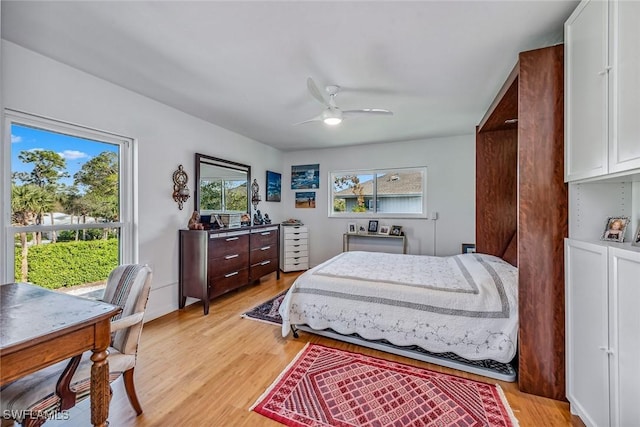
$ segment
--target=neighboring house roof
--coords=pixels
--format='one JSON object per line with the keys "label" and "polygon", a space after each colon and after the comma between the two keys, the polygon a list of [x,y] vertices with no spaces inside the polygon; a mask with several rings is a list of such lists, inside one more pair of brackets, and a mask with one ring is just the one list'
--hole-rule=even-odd
{"label": "neighboring house roof", "polygon": [[[392,173],[386,174],[378,178],[377,185],[377,194],[379,197],[390,196],[413,195],[422,195],[422,177],[420,172],[408,172],[406,173]],[[351,188],[348,188],[335,193],[334,196],[341,198],[351,198],[356,197]],[[363,195],[373,195],[373,180],[369,180],[361,183],[363,187]]]}

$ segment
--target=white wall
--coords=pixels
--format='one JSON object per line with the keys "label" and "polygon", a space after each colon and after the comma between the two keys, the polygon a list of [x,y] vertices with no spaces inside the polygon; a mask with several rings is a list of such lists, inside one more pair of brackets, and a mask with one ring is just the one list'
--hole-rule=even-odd
{"label": "white wall", "polygon": [[[310,264],[314,266],[342,251],[342,235],[347,229],[347,224],[354,221],[365,225],[369,219],[328,218],[328,174],[333,171],[361,169],[427,166],[427,212],[437,211],[440,218],[436,221],[425,219],[383,219],[380,224],[401,225],[407,235],[408,243],[407,253],[440,256],[460,253],[462,243],[475,243],[475,136],[471,134],[462,136],[383,144],[360,145],[351,147],[301,151],[284,153],[282,201],[283,207],[282,216],[301,219],[310,229]],[[316,194],[316,209],[295,208],[295,190],[291,190],[291,165],[320,164],[320,187]],[[366,249],[365,245],[355,248]],[[435,249],[434,244],[434,226],[435,230]]]}
{"label": "white wall", "polygon": [[[251,165],[253,177],[257,178],[263,192],[266,169],[278,171],[282,169],[282,153],[275,149],[188,115],[155,101],[3,40],[2,45],[2,86],[4,107],[111,132],[136,139],[138,155],[138,219],[139,262],[148,264],[153,268],[154,276],[147,317],[151,319],[177,309],[178,251],[178,229],[185,228],[193,208],[193,199],[189,200],[181,212],[172,198],[172,173],[181,163],[189,176],[192,190],[194,175],[194,154],[198,152]],[[262,202],[259,207],[277,222],[283,219],[280,214],[281,203]]]}
{"label": "white wall", "polygon": [[[447,255],[459,253],[461,243],[474,242],[475,230],[475,152],[473,135],[416,141],[284,153],[265,145],[188,115],[165,105],[3,40],[2,45],[2,90],[4,107],[111,132],[135,139],[138,153],[138,219],[139,262],[148,263],[153,268],[154,278],[147,318],[151,319],[177,309],[178,251],[178,229],[185,227],[192,210],[192,199],[181,212],[171,197],[172,187],[171,174],[181,163],[194,183],[194,153],[198,152],[251,165],[253,177],[258,178],[264,200],[265,173],[267,169],[283,173],[282,203],[261,201],[259,208],[276,222],[292,217],[300,218],[310,229],[311,264],[315,265],[342,251],[342,235],[351,219],[328,218],[327,173],[334,170],[428,166],[428,210],[439,212],[439,220],[414,219],[392,220],[380,222],[402,226],[408,237],[408,254]],[[314,209],[295,209],[294,204],[294,191],[290,189],[290,165],[320,163],[321,183]]]}

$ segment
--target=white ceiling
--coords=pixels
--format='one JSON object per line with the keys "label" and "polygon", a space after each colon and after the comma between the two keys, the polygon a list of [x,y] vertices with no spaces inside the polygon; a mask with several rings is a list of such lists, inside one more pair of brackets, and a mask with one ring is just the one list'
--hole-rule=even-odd
{"label": "white ceiling", "polygon": [[[472,133],[516,62],[518,52],[550,45],[562,40],[562,25],[579,1],[333,1],[109,1],[2,1],[2,38],[112,82],[213,123],[283,150],[293,150],[377,142],[401,141]],[[318,123],[291,125],[318,115],[323,108],[306,90],[306,79],[311,75],[321,88],[331,83],[342,87],[336,102],[342,109],[383,108],[392,110],[395,115],[351,118],[334,128]]]}

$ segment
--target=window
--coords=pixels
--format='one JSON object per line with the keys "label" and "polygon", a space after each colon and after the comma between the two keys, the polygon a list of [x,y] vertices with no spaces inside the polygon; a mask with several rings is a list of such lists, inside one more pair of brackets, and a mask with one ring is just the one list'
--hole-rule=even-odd
{"label": "window", "polygon": [[348,171],[331,172],[329,176],[330,198],[330,208],[329,217],[353,217],[366,216],[404,218],[425,218],[427,210],[426,205],[426,167],[391,169],[382,170]]}
{"label": "window", "polygon": [[135,249],[132,224],[134,208],[132,177],[132,139],[8,110],[5,130],[9,135],[10,147],[3,147],[3,153],[8,153],[10,160],[3,165],[11,174],[4,173],[3,198],[3,218],[11,218],[4,226],[5,252],[3,261],[6,265],[4,281],[27,281],[51,289],[75,288],[74,293],[84,293],[76,289],[91,290],[103,288],[109,272],[119,264],[135,261]]}

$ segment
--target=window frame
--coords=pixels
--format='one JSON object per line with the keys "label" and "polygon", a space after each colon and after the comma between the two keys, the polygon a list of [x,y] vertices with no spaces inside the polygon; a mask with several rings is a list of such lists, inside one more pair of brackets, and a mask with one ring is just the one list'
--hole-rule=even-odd
{"label": "window frame", "polygon": [[119,147],[119,222],[108,222],[110,228],[119,228],[119,264],[134,263],[138,261],[137,210],[137,182],[135,172],[137,153],[137,145],[135,139],[113,133],[10,109],[4,109],[3,143],[1,148],[2,162],[0,169],[0,189],[2,205],[1,212],[3,221],[0,233],[0,262],[5,275],[0,278],[4,283],[14,282],[14,235],[19,232],[74,230],[104,228],[104,223],[44,225],[35,225],[16,227],[11,224],[11,130],[13,124],[37,128],[43,130],[120,146]]}
{"label": "window frame", "polygon": [[[420,218],[424,219],[428,218],[427,199],[427,176],[428,170],[426,166],[415,166],[413,167],[383,168],[375,169],[355,169],[331,171],[328,174],[328,214],[329,218],[381,218],[416,219]],[[336,212],[333,210],[334,196],[334,190],[333,183],[335,175],[372,175],[374,180],[373,187],[373,195],[369,202],[378,209],[379,207],[377,191],[377,180],[379,175],[394,172],[409,172],[412,171],[420,171],[422,174],[422,196],[421,208],[422,212],[416,213],[400,213],[369,211],[361,213],[347,212]]]}

